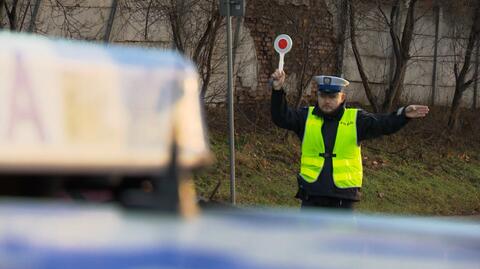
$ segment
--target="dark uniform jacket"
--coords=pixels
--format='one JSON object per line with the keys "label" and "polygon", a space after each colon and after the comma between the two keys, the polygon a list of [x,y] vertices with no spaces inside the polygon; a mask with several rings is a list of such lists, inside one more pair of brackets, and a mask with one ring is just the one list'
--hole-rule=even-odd
{"label": "dark uniform jacket", "polygon": [[[341,189],[336,187],[333,182],[332,169],[332,158],[325,158],[324,166],[319,176],[318,180],[313,183],[309,183],[305,181],[298,175],[299,190],[296,197],[302,200],[313,200],[328,197],[359,201],[359,188],[351,188]],[[357,142],[359,143],[364,140],[394,133],[401,129],[408,121],[405,115],[403,106],[396,112],[389,114],[373,114],[359,109],[357,116]],[[271,112],[272,120],[278,127],[294,131],[300,140],[303,140],[304,133],[308,110],[308,106],[297,110],[290,109],[287,105],[284,90],[274,91],[273,89],[271,101]],[[344,104],[333,113],[328,115],[323,114],[317,104],[312,113],[324,118],[322,130],[326,153],[332,153],[336,137],[338,125],[345,109]]]}

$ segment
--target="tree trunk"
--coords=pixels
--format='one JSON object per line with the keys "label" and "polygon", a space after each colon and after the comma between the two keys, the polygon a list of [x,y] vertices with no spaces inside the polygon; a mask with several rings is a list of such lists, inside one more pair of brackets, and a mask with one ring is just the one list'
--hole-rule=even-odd
{"label": "tree trunk", "polygon": [[181,54],[185,53],[185,40],[184,31],[184,26],[182,18],[182,14],[184,10],[184,0],[172,0],[171,3],[172,3],[170,12],[169,13],[169,20],[172,32],[174,46]]}
{"label": "tree trunk", "polygon": [[212,21],[213,27],[209,35],[209,39],[207,43],[204,48],[205,54],[204,59],[196,63],[199,69],[205,70],[202,76],[202,81],[201,98],[204,99],[206,95],[211,78],[212,72],[212,63],[213,53],[218,32],[222,24],[222,18],[216,14],[212,17]]}
{"label": "tree trunk", "polygon": [[462,90],[456,87],[455,92],[451,106],[451,108],[448,123],[448,127],[450,131],[453,131],[458,129],[458,117],[460,110],[460,105],[463,92]]}
{"label": "tree trunk", "polygon": [[5,0],[0,0],[0,29],[3,29],[3,24],[2,24],[4,16],[5,2]]}
{"label": "tree trunk", "polygon": [[400,63],[397,62],[395,71],[393,79],[390,84],[383,104],[382,111],[387,112],[392,111],[393,107],[397,105],[403,90],[403,84],[407,69],[407,60],[402,59]]}
{"label": "tree trunk", "polygon": [[147,8],[145,18],[144,36],[144,40],[148,40],[148,36],[149,24],[150,15],[153,3],[154,0],[150,0],[148,5]]}
{"label": "tree trunk", "polygon": [[376,98],[372,92],[366,72],[365,72],[360,53],[359,52],[356,41],[356,37],[355,14],[355,9],[353,1],[349,1],[350,21],[350,37],[352,49],[354,54],[358,69],[367,98],[374,112],[376,113],[380,110]]}
{"label": "tree trunk", "polygon": [[[221,19],[218,13],[215,13],[215,6],[216,5],[212,4],[211,9],[211,15],[208,21],[207,26],[195,48],[192,56],[192,60],[196,63],[200,63],[200,55],[205,49],[207,42],[212,35],[217,35],[217,31],[220,26],[218,23]],[[207,43],[210,44],[210,42]]]}
{"label": "tree trunk", "polygon": [[[397,105],[399,101],[403,88],[404,80],[408,61],[410,58],[410,46],[413,39],[413,34],[415,23],[415,9],[417,0],[411,0],[407,12],[407,17],[403,29],[401,41],[394,28],[394,12],[399,9],[400,1],[397,1],[396,5],[392,9],[390,25],[390,34],[396,58],[395,65],[395,72],[392,80],[386,92],[385,98],[382,109],[385,112],[391,111],[393,107]],[[399,19],[401,16],[397,16]]]}
{"label": "tree trunk", "polygon": [[11,8],[9,8],[7,3],[8,2],[4,1],[4,5],[9,22],[10,30],[12,31],[16,31],[17,29],[17,10],[18,0],[13,0]]}
{"label": "tree trunk", "polygon": [[337,76],[341,76],[343,73],[343,67],[344,51],[346,35],[348,16],[345,16],[345,14],[348,14],[348,0],[339,0],[338,3],[337,21],[338,27],[337,39],[336,58],[336,64],[335,71]]}
{"label": "tree trunk", "polygon": [[475,43],[480,35],[480,3],[477,2],[476,4],[474,13],[472,19],[472,25],[470,31],[469,37],[462,67],[460,72],[458,73],[455,67],[455,91],[454,96],[451,107],[449,118],[448,126],[451,131],[457,130],[458,126],[458,122],[459,110],[460,102],[464,92],[473,81],[478,78],[473,78],[467,81],[466,77],[471,65],[471,59],[473,52]]}

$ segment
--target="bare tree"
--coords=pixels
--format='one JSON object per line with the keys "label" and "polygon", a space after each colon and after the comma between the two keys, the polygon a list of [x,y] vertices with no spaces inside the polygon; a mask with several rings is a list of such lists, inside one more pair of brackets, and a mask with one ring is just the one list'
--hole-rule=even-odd
{"label": "bare tree", "polygon": [[[42,4],[42,12],[50,10],[51,12],[41,24],[48,24],[47,20],[54,21],[56,25],[56,29],[61,29],[61,36],[81,38],[85,38],[89,35],[79,35],[78,33],[91,29],[92,28],[88,25],[75,18],[79,16],[84,10],[80,5],[86,0],[80,0],[68,6],[59,0],[38,0],[30,1],[8,0],[0,0],[0,22],[4,21],[4,14],[7,20],[8,27],[10,31],[23,31],[32,32],[36,31],[36,21]],[[4,27],[4,25],[0,25],[0,29]]]}
{"label": "bare tree", "polygon": [[[448,126],[450,130],[454,130],[458,128],[458,122],[461,100],[466,89],[478,78],[474,77],[474,74],[469,77],[468,73],[473,66],[472,57],[475,45],[475,42],[479,42],[480,32],[480,3],[477,1],[468,1],[465,7],[472,7],[473,12],[471,12],[471,25],[469,31],[468,38],[466,41],[466,47],[464,51],[462,62],[460,64],[456,59],[454,64],[455,86],[455,90],[450,111]],[[462,42],[462,38],[456,38],[453,42]]]}
{"label": "bare tree", "polygon": [[[4,14],[6,14],[10,31],[24,31],[33,32],[35,27],[35,23],[38,13],[41,2],[41,0],[35,0],[32,6],[32,1],[4,0],[0,0],[0,30],[4,27],[3,23],[4,19]],[[24,28],[27,16],[29,18],[29,22],[28,27],[25,27]]]}
{"label": "bare tree", "polygon": [[[391,80],[387,89],[385,99],[383,105],[383,111],[390,111],[394,105],[398,103],[402,90],[408,62],[411,57],[410,52],[410,48],[413,38],[415,19],[415,6],[418,0],[411,0],[405,3],[401,3],[401,0],[396,0],[391,10],[390,16],[390,20],[386,17],[379,4],[378,8],[383,15],[388,26],[393,46],[395,58],[395,68],[392,81]],[[395,25],[400,17],[397,13],[399,12],[401,4],[407,5],[407,15],[401,35],[397,31]]]}
{"label": "bare tree", "polygon": [[215,65],[216,46],[220,38],[219,31],[224,23],[223,19],[220,15],[218,9],[218,1],[212,0],[155,0],[133,1],[128,2],[130,6],[134,6],[141,9],[144,15],[144,39],[150,38],[149,33],[149,27],[155,23],[164,23],[168,25],[173,47],[181,53],[190,57],[197,66],[202,82],[201,94],[204,98],[211,81]]}
{"label": "bare tree", "polygon": [[5,0],[1,2],[2,6],[2,10],[3,8],[5,9],[5,13],[8,20],[9,28],[10,31],[16,31],[20,28],[18,15],[19,11],[19,2],[18,0],[14,0],[10,1]]}
{"label": "bare tree", "polygon": [[[164,35],[163,31],[150,31],[153,25],[163,27],[167,26],[169,37],[173,48],[191,58],[198,68],[202,83],[201,93],[204,98],[207,94],[207,88],[212,95],[208,98],[213,99],[226,89],[224,83],[215,75],[223,72],[226,56],[224,49],[224,32],[222,28],[225,24],[225,20],[220,16],[218,9],[218,0],[112,0],[113,6],[109,9],[105,3],[97,3],[87,0],[70,1],[50,0],[21,1],[17,0],[0,0],[1,7],[5,12],[5,22],[10,29],[20,31],[24,21],[27,21],[25,29],[34,30],[39,33],[77,39],[107,41],[114,40],[118,32],[131,38],[126,41],[139,42],[157,40],[165,40],[165,37],[152,36],[157,34]],[[35,28],[35,21],[37,13],[41,13],[40,20]],[[237,44],[242,44],[243,38],[236,37]],[[237,22],[236,32],[240,30],[240,23]],[[41,11],[38,10],[40,3],[42,3]]]}
{"label": "bare tree", "polygon": [[207,19],[206,26],[201,36],[198,40],[194,46],[194,51],[192,56],[192,60],[196,63],[199,70],[200,75],[202,79],[202,85],[201,94],[203,98],[206,93],[212,74],[212,61],[214,54],[214,50],[218,35],[220,29],[222,25],[222,19],[219,13],[216,1],[211,1],[209,9],[206,9],[207,13]]}
{"label": "bare tree", "polygon": [[[376,1],[376,7],[378,12],[388,30],[393,50],[394,58],[393,64],[391,68],[393,68],[392,76],[388,83],[385,93],[385,97],[381,105],[377,98],[373,94],[369,84],[369,80],[364,68],[356,40],[356,16],[354,0],[350,0],[350,31],[352,47],[362,81],[365,88],[367,97],[374,110],[390,111],[393,107],[397,105],[403,89],[404,80],[408,65],[408,62],[411,58],[410,48],[413,40],[414,29],[416,20],[415,13],[417,0],[412,0]],[[383,8],[384,3],[391,4],[390,14],[388,17]],[[399,27],[403,19],[400,12],[406,7],[406,16],[403,22],[403,27]]]}
{"label": "bare tree", "polygon": [[[42,13],[41,20],[33,23],[39,26],[35,28],[35,32],[50,35],[55,35],[67,38],[87,40],[103,40],[105,33],[104,27],[106,26],[108,21],[108,13],[110,10],[103,8],[100,4],[98,5],[91,1],[85,0],[78,0],[74,2],[57,0],[43,0],[41,11],[36,11]],[[107,15],[107,16],[101,15],[104,11]],[[34,6],[32,15],[34,13],[36,6]],[[37,0],[36,4],[41,2]]]}
{"label": "bare tree", "polygon": [[369,80],[365,70],[359,50],[357,45],[356,36],[356,28],[355,21],[356,15],[355,4],[352,0],[348,5],[349,7],[350,29],[350,39],[352,48],[356,62],[357,66],[362,82],[367,98],[372,108],[375,113],[379,112],[379,106],[378,101],[375,95],[374,95],[370,86]]}
{"label": "bare tree", "polygon": [[335,75],[339,76],[343,75],[343,63],[345,47],[345,43],[347,40],[347,28],[349,20],[349,16],[347,16],[349,7],[349,0],[341,0],[337,2],[336,7],[337,11],[336,20],[337,27],[336,44],[336,58]]}
{"label": "bare tree", "polygon": [[7,0],[0,0],[0,29],[3,29],[4,25],[3,22],[4,18],[4,14],[5,2]]}

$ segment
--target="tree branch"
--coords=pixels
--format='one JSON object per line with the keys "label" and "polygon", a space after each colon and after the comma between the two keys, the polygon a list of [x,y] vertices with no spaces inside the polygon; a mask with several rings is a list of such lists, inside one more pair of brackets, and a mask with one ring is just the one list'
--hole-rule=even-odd
{"label": "tree branch", "polygon": [[349,13],[350,21],[350,38],[352,47],[357,65],[358,70],[368,99],[372,107],[374,112],[377,113],[379,109],[376,98],[373,94],[369,84],[369,80],[365,71],[357,45],[356,40],[355,12],[355,9],[353,1],[350,1],[349,6],[350,15]]}
{"label": "tree branch", "polygon": [[4,4],[7,15],[9,21],[10,29],[11,31],[15,31],[17,29],[16,20],[17,17],[16,12],[17,8],[18,0],[14,0],[10,9],[8,6],[7,0],[6,2],[5,0]]}
{"label": "tree branch", "polygon": [[185,53],[185,47],[183,38],[182,33],[183,29],[181,19],[181,14],[182,10],[180,10],[178,2],[183,3],[183,0],[171,0],[171,9],[169,12],[169,19],[171,26],[173,38],[174,43],[176,47],[176,49],[182,53]]}
{"label": "tree branch", "polygon": [[36,20],[38,13],[38,12],[40,8],[41,0],[36,0],[35,2],[35,6],[34,6],[32,14],[30,19],[30,23],[28,28],[28,32],[33,32],[35,27]]}
{"label": "tree branch", "polygon": [[391,22],[386,15],[381,6],[380,3],[377,3],[377,8],[382,16],[384,20],[384,22],[388,25],[386,26],[391,27]]}
{"label": "tree branch", "polygon": [[476,7],[473,16],[472,25],[470,31],[468,42],[465,54],[463,65],[461,69],[457,79],[460,83],[464,83],[465,78],[467,74],[471,64],[471,58],[472,56],[475,43],[478,38],[480,29],[480,4],[478,3],[477,2]]}
{"label": "tree branch", "polygon": [[417,0],[410,0],[410,4],[408,8],[407,18],[406,18],[402,36],[401,44],[401,48],[402,58],[405,60],[409,59],[410,57],[409,53],[410,47],[411,42],[413,38],[414,29],[415,17],[415,7]]}
{"label": "tree branch", "polygon": [[458,64],[456,63],[454,63],[454,75],[456,80],[458,80],[459,76],[458,71]]}
{"label": "tree branch", "polygon": [[389,28],[389,33],[392,41],[393,49],[397,62],[400,62],[401,51],[400,42],[399,38],[396,32],[396,28],[395,28],[397,23],[399,6],[399,0],[397,0],[394,4],[391,9],[390,16],[390,22],[388,19],[386,15],[381,8],[380,3],[377,3],[377,6],[381,13],[384,18],[385,21]]}
{"label": "tree branch", "polygon": [[207,26],[198,43],[194,51],[193,56],[192,58],[194,62],[197,62],[201,51],[204,47],[207,40],[211,34],[214,27],[214,25],[220,18],[218,12],[215,12],[215,8],[216,7],[212,6],[212,13],[213,13],[209,20],[207,24]]}
{"label": "tree branch", "polygon": [[[206,68],[205,72],[206,76],[202,77],[203,82],[202,85],[201,96],[204,97],[206,93],[210,80],[210,78],[212,74],[212,61],[215,44],[216,39],[218,31],[221,26],[222,21],[218,13],[214,15],[215,20],[213,24],[213,29],[210,31],[208,44],[207,45],[206,60],[203,60],[202,63],[197,62],[197,65],[199,65],[199,67]],[[202,42],[201,45],[205,46]]]}
{"label": "tree branch", "polygon": [[149,20],[151,8],[154,0],[150,0],[148,5],[147,7],[145,19],[144,37],[145,40],[148,40],[148,36]]}

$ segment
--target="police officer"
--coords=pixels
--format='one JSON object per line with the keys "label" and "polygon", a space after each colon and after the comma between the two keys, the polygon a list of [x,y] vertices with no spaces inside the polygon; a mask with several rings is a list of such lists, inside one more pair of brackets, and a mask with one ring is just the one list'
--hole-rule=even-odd
{"label": "police officer", "polygon": [[276,70],[272,75],[272,93],[271,108],[272,120],[278,127],[294,131],[302,142],[300,172],[297,177],[299,187],[296,198],[300,199],[302,208],[309,207],[322,207],[352,209],[354,202],[359,201],[359,190],[362,185],[362,163],[360,143],[364,140],[394,133],[401,129],[411,118],[424,118],[428,113],[429,107],[420,105],[411,105],[399,108],[396,112],[389,114],[372,114],[360,109],[346,108],[345,103],[346,95],[343,89],[350,83],[346,80],[338,77],[328,76],[318,76],[314,77],[318,87],[317,98],[317,105],[296,109],[289,109],[285,96],[284,85],[286,74],[282,71]]}

